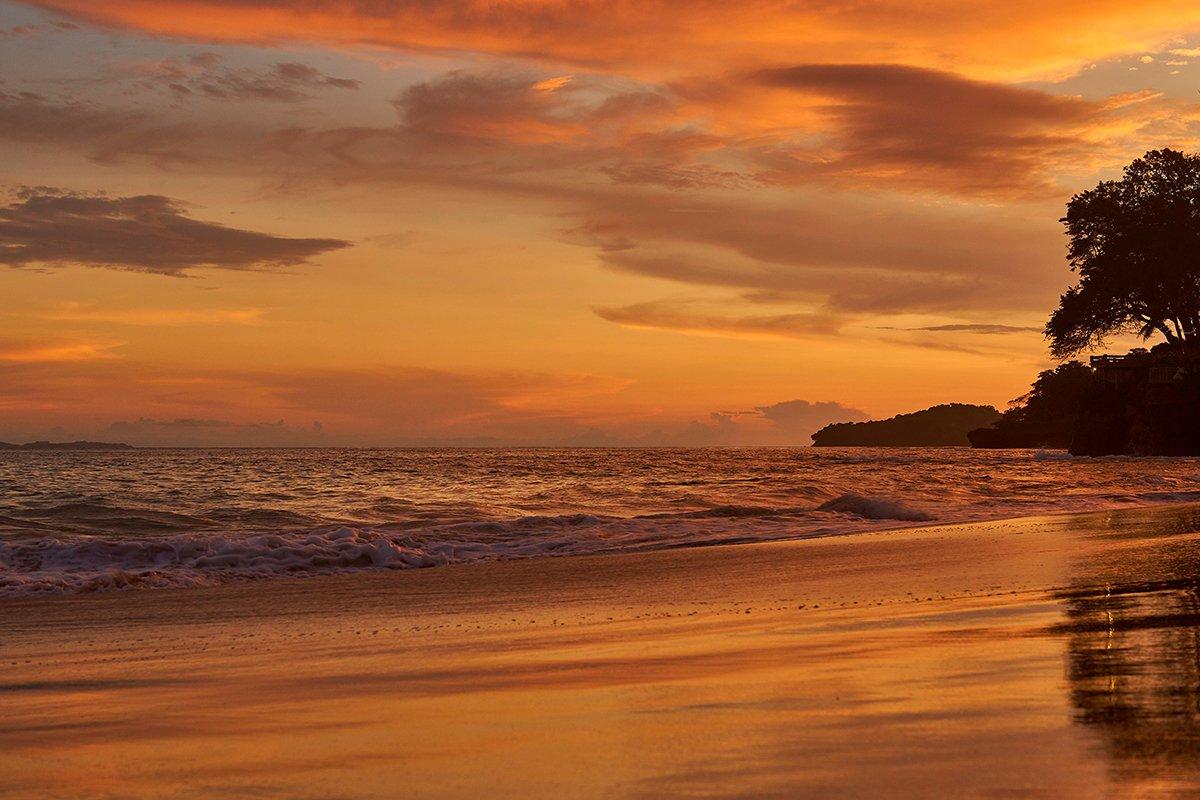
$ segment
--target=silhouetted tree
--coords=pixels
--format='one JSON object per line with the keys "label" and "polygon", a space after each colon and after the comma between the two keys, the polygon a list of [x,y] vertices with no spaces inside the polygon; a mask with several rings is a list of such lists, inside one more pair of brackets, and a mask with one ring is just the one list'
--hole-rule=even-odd
{"label": "silhouetted tree", "polygon": [[1096,188],[1073,196],[1063,219],[1069,237],[1068,262],[1079,277],[1078,284],[1068,289],[1044,329],[1054,357],[1062,359],[1101,345],[1108,336],[1134,332],[1146,340],[1157,333],[1182,350],[1200,335],[1200,156],[1164,149],[1149,152],[1126,167],[1122,180],[1101,182]]}

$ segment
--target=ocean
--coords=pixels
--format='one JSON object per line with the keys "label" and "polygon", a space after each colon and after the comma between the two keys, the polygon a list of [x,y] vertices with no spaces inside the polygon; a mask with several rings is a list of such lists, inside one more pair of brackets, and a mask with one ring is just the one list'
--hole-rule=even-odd
{"label": "ocean", "polygon": [[0,452],[0,594],[14,595],[210,585],[322,574],[429,567],[490,560],[620,552],[842,535],[893,528],[1200,500],[1200,459],[1073,459],[1060,452],[988,451],[961,449],[774,448],[770,449],[260,449]]}

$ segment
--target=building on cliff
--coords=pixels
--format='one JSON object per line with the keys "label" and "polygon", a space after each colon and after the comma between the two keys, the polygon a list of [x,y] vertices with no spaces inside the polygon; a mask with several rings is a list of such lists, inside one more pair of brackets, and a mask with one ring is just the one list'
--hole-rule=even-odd
{"label": "building on cliff", "polygon": [[1154,385],[1163,385],[1182,381],[1186,375],[1183,362],[1176,354],[1166,355],[1152,352],[1143,348],[1135,348],[1125,355],[1112,355],[1108,354],[1093,356],[1089,359],[1089,364],[1098,382],[1109,385],[1141,384]]}

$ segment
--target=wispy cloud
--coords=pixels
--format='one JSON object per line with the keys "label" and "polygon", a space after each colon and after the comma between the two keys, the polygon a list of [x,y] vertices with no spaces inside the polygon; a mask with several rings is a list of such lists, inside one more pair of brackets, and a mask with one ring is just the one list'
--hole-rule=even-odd
{"label": "wispy cloud", "polygon": [[624,326],[689,334],[743,338],[803,339],[837,332],[845,320],[837,315],[819,311],[768,315],[733,315],[707,312],[693,303],[673,301],[652,301],[621,307],[594,307],[593,312],[601,318]]}
{"label": "wispy cloud", "polygon": [[1016,326],[1003,324],[985,323],[953,323],[937,325],[911,327],[873,326],[878,329],[885,330],[929,332],[963,333],[987,335],[1005,335],[1027,333],[1042,333],[1042,328],[1031,326]]}
{"label": "wispy cloud", "polygon": [[223,100],[264,101],[292,103],[310,99],[315,91],[327,89],[354,90],[360,88],[361,81],[327,75],[312,66],[297,62],[279,62],[264,69],[225,66],[220,55],[213,52],[201,52],[182,58],[173,57],[155,61],[143,61],[121,64],[117,73],[130,79],[138,86],[164,90],[179,99],[198,97]]}
{"label": "wispy cloud", "polygon": [[0,341],[0,362],[15,364],[37,364],[88,361],[115,358],[114,349],[121,346],[124,342],[103,340],[105,341],[44,341],[40,342],[18,341]]}
{"label": "wispy cloud", "polygon": [[100,308],[92,304],[73,302],[63,302],[41,315],[44,319],[64,321],[104,323],[118,325],[143,326],[238,325],[258,325],[263,323],[264,309],[254,307],[233,309],[191,308]]}

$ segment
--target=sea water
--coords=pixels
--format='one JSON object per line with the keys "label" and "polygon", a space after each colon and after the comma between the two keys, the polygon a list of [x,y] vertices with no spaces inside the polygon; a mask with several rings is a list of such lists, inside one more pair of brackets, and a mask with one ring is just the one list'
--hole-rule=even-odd
{"label": "sea water", "polygon": [[842,535],[881,529],[1200,500],[1200,459],[1072,459],[1061,453],[1024,450],[817,448],[765,449],[216,449],[0,452],[0,595],[206,585],[320,574],[430,567],[489,560],[619,552]]}

